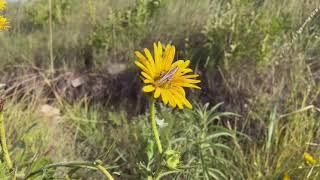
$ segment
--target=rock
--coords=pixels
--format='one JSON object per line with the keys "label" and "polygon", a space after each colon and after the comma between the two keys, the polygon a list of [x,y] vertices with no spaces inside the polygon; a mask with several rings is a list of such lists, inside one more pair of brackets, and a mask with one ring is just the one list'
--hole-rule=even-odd
{"label": "rock", "polygon": [[0,90],[6,88],[6,84],[2,83],[0,83]]}
{"label": "rock", "polygon": [[122,72],[127,69],[126,64],[120,63],[116,63],[118,64],[112,64],[108,65],[107,70],[109,74],[114,75],[118,74]]}
{"label": "rock", "polygon": [[43,105],[40,108],[40,112],[43,117],[55,119],[59,119],[60,117],[60,111],[59,109],[47,104]]}
{"label": "rock", "polygon": [[72,80],[71,79],[71,83],[72,87],[76,88],[80,86],[85,83],[85,82],[84,78],[80,77],[77,78]]}

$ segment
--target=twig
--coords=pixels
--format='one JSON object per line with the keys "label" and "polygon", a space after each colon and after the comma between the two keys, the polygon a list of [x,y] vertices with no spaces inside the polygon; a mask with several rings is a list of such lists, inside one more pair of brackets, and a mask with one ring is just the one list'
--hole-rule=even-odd
{"label": "twig", "polygon": [[52,25],[52,0],[49,0],[49,47],[50,55],[51,69],[52,77],[54,73],[54,66],[53,51],[53,32],[52,28],[53,30]]}
{"label": "twig", "polygon": [[291,115],[299,113],[312,109],[314,109],[320,112],[320,109],[318,108],[313,105],[310,105],[308,106],[295,111],[288,113],[280,115],[279,118],[280,119]]}

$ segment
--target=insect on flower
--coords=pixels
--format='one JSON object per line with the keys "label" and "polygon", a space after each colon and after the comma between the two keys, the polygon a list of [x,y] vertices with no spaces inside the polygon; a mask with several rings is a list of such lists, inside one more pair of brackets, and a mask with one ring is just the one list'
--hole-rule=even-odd
{"label": "insect on flower", "polygon": [[170,80],[170,78],[171,80],[173,76],[178,70],[179,69],[177,65],[176,67],[174,67],[167,72],[165,72],[161,73],[160,78],[157,82],[159,84],[161,84],[165,82]]}

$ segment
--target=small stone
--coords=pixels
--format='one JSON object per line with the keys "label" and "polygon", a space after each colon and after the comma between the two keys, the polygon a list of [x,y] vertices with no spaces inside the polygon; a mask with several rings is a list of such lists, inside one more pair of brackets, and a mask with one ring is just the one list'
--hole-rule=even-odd
{"label": "small stone", "polygon": [[6,84],[2,83],[0,83],[0,90],[6,88]]}
{"label": "small stone", "polygon": [[47,104],[45,104],[40,107],[40,111],[41,115],[42,115],[49,118],[58,117],[60,116],[60,111],[59,109]]}
{"label": "small stone", "polygon": [[82,85],[82,83],[83,85],[85,81],[82,77],[78,77],[78,78],[71,80],[71,83],[72,87],[76,88]]}

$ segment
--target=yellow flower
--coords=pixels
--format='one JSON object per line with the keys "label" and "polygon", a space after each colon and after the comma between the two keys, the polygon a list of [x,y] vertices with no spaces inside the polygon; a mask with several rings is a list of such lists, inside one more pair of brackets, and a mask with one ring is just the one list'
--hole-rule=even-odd
{"label": "yellow flower", "polygon": [[313,155],[308,154],[310,153],[304,152],[304,158],[307,162],[307,163],[311,165],[315,165],[316,164],[316,160],[311,156]]}
{"label": "yellow flower", "polygon": [[0,15],[0,30],[5,30],[9,28],[10,27],[8,22],[6,18]]}
{"label": "yellow flower", "polygon": [[6,6],[6,1],[2,0],[0,0],[0,12],[2,9],[3,11]]}
{"label": "yellow flower", "polygon": [[196,79],[199,75],[195,74],[189,74],[193,72],[193,70],[189,68],[190,60],[178,60],[174,62],[175,50],[175,46],[167,44],[164,51],[162,45],[159,41],[158,44],[154,43],[154,57],[146,47],[144,50],[145,55],[137,51],[135,53],[138,58],[138,60],[134,63],[142,70],[141,74],[145,85],[142,90],[147,93],[153,93],[153,97],[157,98],[161,97],[164,104],[170,104],[174,109],[177,105],[179,109],[183,109],[183,105],[189,108],[192,108],[192,106],[188,100],[186,99],[185,88],[193,88],[200,89],[200,87],[194,84],[201,82]]}
{"label": "yellow flower", "polygon": [[283,178],[283,180],[290,180],[291,179],[288,173],[289,172],[285,172]]}

